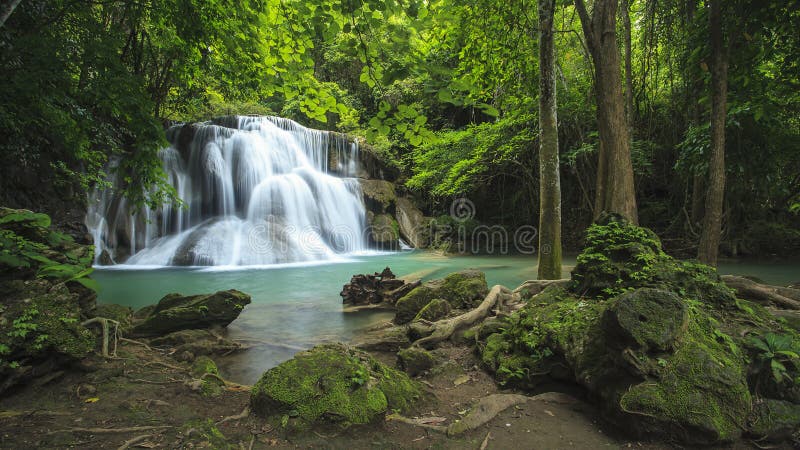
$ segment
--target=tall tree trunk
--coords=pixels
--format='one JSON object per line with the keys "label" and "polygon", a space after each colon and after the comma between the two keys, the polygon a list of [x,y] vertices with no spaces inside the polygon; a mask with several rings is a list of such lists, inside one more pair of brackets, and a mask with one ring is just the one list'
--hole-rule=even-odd
{"label": "tall tree trunk", "polygon": [[7,20],[16,8],[21,2],[21,0],[5,0],[0,7],[0,28],[2,28]]}
{"label": "tall tree trunk", "polygon": [[698,259],[702,262],[713,266],[717,265],[719,243],[721,238],[721,229],[725,183],[725,136],[727,81],[727,52],[724,45],[721,12],[721,0],[709,0],[710,7],[709,24],[711,47],[711,145],[710,154],[708,188],[706,196],[704,222],[698,252]]}
{"label": "tall tree trunk", "polygon": [[[701,113],[698,99],[703,87],[703,82],[702,78],[698,73],[697,64],[693,65],[685,64],[684,70],[688,79],[687,108],[689,111],[690,125],[693,126],[699,125]],[[692,179],[691,210],[690,218],[691,226],[697,225],[702,219],[704,213],[705,189],[705,174],[695,173]],[[685,29],[690,30],[694,25],[697,0],[685,0],[686,22]]]}
{"label": "tall tree trunk", "polygon": [[632,76],[632,49],[631,26],[629,0],[620,0],[620,13],[623,25],[624,41],[625,88],[624,94],[625,100],[625,112],[629,133],[629,137],[633,140],[633,126],[634,106]]}
{"label": "tall tree trunk", "polygon": [[590,18],[584,0],[574,0],[594,66],[598,129],[600,141],[598,160],[597,193],[595,215],[596,217],[604,211],[618,213],[634,223],[638,223],[633,174],[630,136],[625,114],[625,105],[621,83],[620,57],[616,36],[616,24],[617,0],[595,0]]}
{"label": "tall tree trunk", "polygon": [[539,111],[540,146],[539,151],[540,175],[539,252],[538,261],[538,279],[561,279],[562,254],[561,243],[561,203],[557,117],[557,106],[554,39],[554,18],[555,0],[538,0],[539,30],[539,66],[540,70]]}

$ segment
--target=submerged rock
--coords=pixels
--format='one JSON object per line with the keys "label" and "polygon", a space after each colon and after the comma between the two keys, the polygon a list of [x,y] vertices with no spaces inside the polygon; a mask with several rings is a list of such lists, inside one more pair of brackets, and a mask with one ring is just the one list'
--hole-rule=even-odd
{"label": "submerged rock", "polygon": [[144,320],[133,327],[132,334],[139,336],[152,336],[161,335],[181,330],[204,328],[215,326],[224,327],[237,318],[245,306],[250,303],[250,296],[237,290],[227,290],[210,294],[187,296],[183,296],[179,294],[169,294],[162,298],[155,307]]}
{"label": "submerged rock", "polygon": [[253,412],[261,416],[284,416],[296,418],[300,427],[318,423],[361,424],[370,422],[380,417],[386,412],[393,409],[404,410],[418,398],[421,391],[419,386],[405,374],[382,364],[365,353],[340,344],[326,344],[298,354],[293,358],[266,372],[252,389],[250,403]]}
{"label": "submerged rock", "polygon": [[475,307],[489,293],[484,273],[476,270],[465,270],[449,274],[443,279],[429,281],[424,283],[397,301],[396,305],[397,313],[394,321],[400,325],[412,321],[423,308],[435,299],[445,299],[453,309],[467,309]]}

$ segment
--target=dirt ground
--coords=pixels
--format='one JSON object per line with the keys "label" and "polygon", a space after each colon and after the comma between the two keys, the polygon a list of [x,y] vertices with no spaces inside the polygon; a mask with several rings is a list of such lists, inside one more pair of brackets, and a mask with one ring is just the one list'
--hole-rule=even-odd
{"label": "dirt ground", "polygon": [[[486,424],[454,437],[406,423],[387,421],[345,429],[316,429],[288,436],[280,427],[254,416],[241,417],[250,397],[246,386],[230,385],[219,397],[209,398],[192,389],[187,365],[176,361],[164,354],[135,344],[122,343],[116,359],[91,358],[83,362],[80,369],[67,371],[47,382],[22,388],[0,400],[0,449],[57,448],[106,449],[123,448],[249,448],[416,449],[586,449],[619,448],[652,449],[675,448],[667,444],[630,441],[602,423],[596,410],[587,403],[569,396],[558,395],[508,408]],[[476,359],[466,347],[446,346],[436,352],[444,363],[418,379],[426,386],[427,393],[408,417],[427,417],[432,423],[447,425],[463,416],[480,397],[500,391],[490,376],[478,368]],[[395,364],[392,354],[375,354],[385,362]],[[732,448],[752,448],[743,442]]]}

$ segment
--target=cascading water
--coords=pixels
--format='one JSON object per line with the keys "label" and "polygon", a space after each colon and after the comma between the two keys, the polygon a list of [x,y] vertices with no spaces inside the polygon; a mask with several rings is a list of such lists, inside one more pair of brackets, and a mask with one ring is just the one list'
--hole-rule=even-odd
{"label": "cascading water", "polygon": [[184,202],[184,207],[166,204],[156,209],[141,208],[132,214],[127,201],[112,189],[96,192],[91,195],[86,222],[94,237],[97,264],[121,263],[137,265],[263,265],[332,259],[341,254],[366,250],[365,215],[360,186],[355,177],[358,171],[358,146],[338,134],[306,128],[290,120],[274,117],[226,117],[213,122],[174,126],[166,132],[171,145],[159,153],[169,182]]}

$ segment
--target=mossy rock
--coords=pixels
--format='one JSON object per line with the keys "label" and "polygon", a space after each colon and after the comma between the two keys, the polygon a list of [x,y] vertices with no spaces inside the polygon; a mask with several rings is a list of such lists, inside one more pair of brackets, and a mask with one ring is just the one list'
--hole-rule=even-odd
{"label": "mossy rock", "polygon": [[334,423],[344,425],[368,423],[381,417],[386,411],[394,409],[405,410],[420,396],[420,387],[404,373],[388,367],[362,352],[340,344],[326,344],[298,354],[293,358],[266,372],[252,389],[250,402],[253,412],[261,416],[290,416],[296,418],[303,426],[318,423]]}
{"label": "mossy rock", "polygon": [[399,367],[411,376],[416,376],[432,368],[435,364],[435,358],[431,353],[424,349],[416,347],[409,347],[409,348],[401,350],[397,353]]}
{"label": "mossy rock", "polygon": [[131,333],[138,336],[157,336],[180,330],[203,328],[215,326],[224,327],[237,318],[245,306],[250,303],[250,296],[237,290],[228,290],[205,295],[183,296],[179,294],[170,294],[161,299],[157,305],[142,322],[135,324]]}
{"label": "mossy rock", "polygon": [[370,241],[382,248],[392,248],[396,246],[400,237],[398,225],[394,218],[388,214],[374,214],[368,211],[367,220],[369,228]]}
{"label": "mossy rock", "polygon": [[621,339],[623,347],[633,345],[644,351],[665,351],[670,349],[674,343],[686,329],[688,314],[686,304],[675,294],[671,292],[649,288],[641,288],[621,295],[617,300],[607,311],[605,315],[607,331]]}
{"label": "mossy rock", "polygon": [[748,420],[748,427],[750,435],[760,440],[765,440],[775,442],[783,441],[789,438],[800,429],[800,405],[786,401],[770,399],[762,399],[755,403],[751,414]]}
{"label": "mossy rock", "polygon": [[447,275],[444,279],[439,279],[426,282],[414,289],[396,303],[396,313],[395,322],[399,324],[407,323],[413,320],[420,311],[434,299],[445,299],[453,309],[468,309],[477,306],[489,292],[484,273],[476,270],[464,270]]}
{"label": "mossy rock", "polygon": [[367,210],[377,215],[394,213],[395,209],[396,195],[393,183],[387,181],[375,179],[360,179],[359,181],[362,190],[362,194]]}
{"label": "mossy rock", "polygon": [[451,312],[451,307],[449,302],[443,299],[434,299],[421,309],[419,313],[415,316],[414,320],[426,320],[432,322],[434,322],[444,318]]}
{"label": "mossy rock", "polygon": [[94,314],[95,317],[100,317],[110,319],[119,322],[120,330],[124,333],[129,329],[132,323],[133,315],[133,311],[130,307],[114,304],[98,304],[95,309]]}
{"label": "mossy rock", "polygon": [[215,362],[210,358],[206,356],[199,356],[194,361],[191,368],[191,374],[196,379],[201,380],[200,388],[202,395],[209,397],[215,397],[221,394],[224,387],[224,383],[220,377],[219,371]]}

